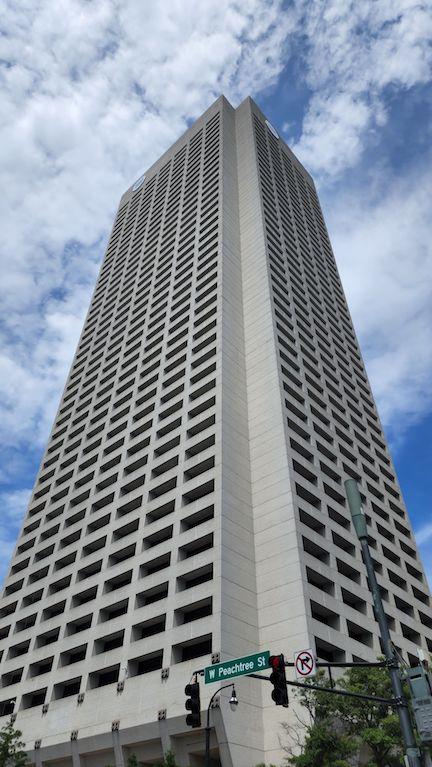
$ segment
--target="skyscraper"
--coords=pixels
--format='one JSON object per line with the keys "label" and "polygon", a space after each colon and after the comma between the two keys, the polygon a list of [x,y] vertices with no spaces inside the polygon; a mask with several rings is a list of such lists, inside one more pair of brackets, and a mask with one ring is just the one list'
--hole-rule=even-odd
{"label": "skyscraper", "polygon": [[[365,573],[344,495],[343,479],[356,476],[364,499],[372,551],[395,643],[408,661],[415,659],[417,648],[432,650],[432,623],[429,592],[359,350],[312,179],[250,98],[234,110],[222,96],[122,197],[90,307],[5,584],[0,609],[0,725],[13,710],[34,764],[120,767],[129,752],[149,766],[171,746],[181,766],[202,764],[203,732],[185,727],[184,688],[194,671],[215,661],[267,649],[290,658],[296,650],[312,646],[321,660],[374,659],[381,650]],[[236,686],[240,705],[234,715],[223,700],[213,712],[212,754],[226,767],[245,767],[280,759],[280,724],[292,712],[274,708],[268,684],[242,677]],[[200,686],[203,709],[215,688]]]}

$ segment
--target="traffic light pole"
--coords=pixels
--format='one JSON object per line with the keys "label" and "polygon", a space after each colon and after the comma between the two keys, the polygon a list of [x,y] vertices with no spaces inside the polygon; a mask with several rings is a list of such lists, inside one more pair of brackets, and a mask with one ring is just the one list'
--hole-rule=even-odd
{"label": "traffic light pole", "polygon": [[[285,685],[291,686],[307,690],[311,690],[338,695],[346,697],[350,697],[375,703],[381,703],[385,705],[395,707],[398,705],[398,701],[393,698],[386,698],[347,691],[334,687],[324,687],[320,685],[316,685],[309,683],[298,682],[289,680],[286,680]],[[250,678],[260,679],[262,681],[271,681],[271,677],[258,674],[252,674],[246,675]]]}
{"label": "traffic light pole", "polygon": [[396,700],[395,704],[398,714],[409,767],[421,767],[420,751],[417,746],[406,699],[404,697],[397,661],[392,644],[386,615],[383,607],[380,589],[377,581],[369,548],[366,521],[363,511],[361,499],[356,480],[350,479],[345,482],[346,493],[354,527],[360,542],[365,566],[369,583],[369,588],[372,594],[376,617],[379,627],[385,656],[390,675],[393,693]]}

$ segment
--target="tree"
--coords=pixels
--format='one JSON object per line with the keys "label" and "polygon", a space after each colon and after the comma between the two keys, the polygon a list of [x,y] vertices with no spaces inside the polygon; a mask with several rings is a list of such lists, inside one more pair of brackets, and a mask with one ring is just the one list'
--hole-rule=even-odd
{"label": "tree", "polygon": [[289,761],[289,764],[299,767],[350,767],[348,759],[356,750],[355,744],[350,737],[339,732],[333,728],[330,720],[323,720],[315,723],[310,729],[306,737],[303,749],[303,753],[297,756],[292,756]]}
{"label": "tree", "polygon": [[[299,755],[292,754],[289,749],[285,749],[291,754],[287,759],[289,766],[298,767],[349,767],[348,759],[356,751],[356,745],[353,739],[342,728],[340,723],[336,723],[333,709],[334,703],[330,694],[305,688],[300,690],[296,694],[304,710],[304,716],[297,715],[299,728],[285,726],[291,740],[306,728],[306,735],[305,739],[294,738],[301,751]],[[319,670],[313,682],[324,688],[328,686],[324,671]]]}
{"label": "tree", "polygon": [[172,751],[167,751],[165,755],[163,762],[155,764],[153,767],[178,767],[177,763],[176,762],[175,757]]}
{"label": "tree", "polygon": [[14,728],[12,719],[7,723],[0,731],[0,767],[26,767],[28,761],[26,752],[23,750],[24,744],[21,740],[22,732]]}
{"label": "tree", "polygon": [[164,764],[163,762],[163,767],[177,767],[175,757],[172,751],[170,751],[165,754]]}
{"label": "tree", "polygon": [[[347,767],[350,756],[366,745],[369,757],[368,767],[393,767],[400,765],[403,754],[403,744],[397,715],[392,708],[384,704],[369,702],[313,690],[303,690],[296,694],[307,715],[306,734],[299,756],[289,755],[288,764],[298,767],[315,767],[319,764],[325,767]],[[337,686],[345,690],[385,698],[393,698],[391,684],[387,669],[373,667],[349,668],[337,681]],[[320,671],[312,683],[324,687],[328,687],[324,672]]]}
{"label": "tree", "polygon": [[[395,710],[384,704],[367,703],[357,699],[334,696],[338,698],[334,707],[335,715],[343,721],[348,731],[355,736],[361,743],[365,743],[370,749],[372,758],[367,767],[394,767],[399,765],[403,759],[404,750],[398,715]],[[339,686],[344,689],[364,694],[386,698],[393,698],[393,693],[388,670],[384,668],[365,668],[352,668],[346,671],[339,682]]]}

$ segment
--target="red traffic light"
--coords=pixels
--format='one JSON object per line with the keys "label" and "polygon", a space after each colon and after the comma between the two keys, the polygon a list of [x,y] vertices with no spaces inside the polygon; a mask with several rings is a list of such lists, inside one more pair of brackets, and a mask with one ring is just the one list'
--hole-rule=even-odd
{"label": "red traffic light", "polygon": [[287,687],[285,668],[285,662],[284,655],[281,654],[276,656],[270,656],[269,661],[270,665],[272,668],[272,672],[270,676],[270,681],[273,686],[273,690],[271,694],[272,700],[277,704],[285,707],[289,706]]}
{"label": "red traffic light", "polygon": [[282,656],[279,655],[275,656],[270,656],[269,658],[269,662],[271,666],[273,669],[277,669],[281,667],[281,657]]}

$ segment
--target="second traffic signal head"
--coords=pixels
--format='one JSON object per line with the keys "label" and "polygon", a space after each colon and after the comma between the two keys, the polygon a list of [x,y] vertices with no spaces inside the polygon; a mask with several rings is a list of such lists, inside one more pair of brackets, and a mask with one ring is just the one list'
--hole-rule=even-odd
{"label": "second traffic signal head", "polygon": [[201,726],[201,709],[199,683],[197,682],[186,685],[185,690],[185,695],[188,696],[185,705],[186,709],[190,712],[186,717],[186,724],[191,727],[195,728]]}
{"label": "second traffic signal head", "polygon": [[270,656],[269,661],[272,671],[270,676],[270,680],[273,686],[273,690],[271,696],[276,705],[280,705],[286,707],[289,705],[285,668],[285,662],[283,654],[274,656]]}

